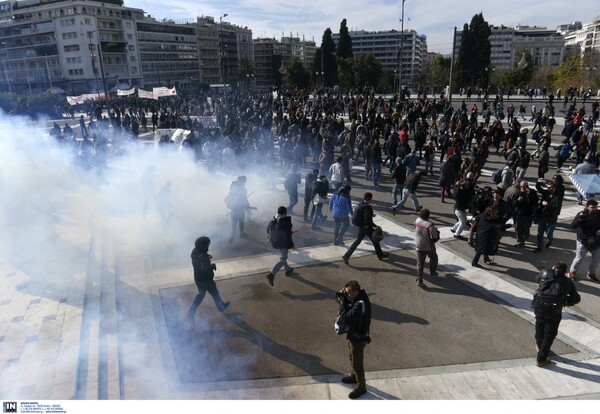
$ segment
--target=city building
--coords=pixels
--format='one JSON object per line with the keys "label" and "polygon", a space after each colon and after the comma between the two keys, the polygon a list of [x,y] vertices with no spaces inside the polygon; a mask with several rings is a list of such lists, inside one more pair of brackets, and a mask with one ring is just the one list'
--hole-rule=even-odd
{"label": "city building", "polygon": [[[372,32],[362,31],[350,31],[349,34],[352,40],[352,51],[355,56],[362,54],[372,53],[375,59],[382,64],[384,68],[395,74],[395,78],[403,85],[411,86],[415,85],[422,72],[424,64],[427,58],[427,39],[425,35],[421,35],[413,30],[406,30],[402,32],[395,30]],[[335,44],[339,41],[339,32],[332,35]]]}
{"label": "city building", "polygon": [[[137,40],[143,78],[139,86],[148,89],[158,86],[185,88],[197,85],[201,79],[197,39],[196,20],[176,22],[171,20],[158,21],[150,16],[146,16],[141,20],[136,20]],[[129,47],[133,47],[130,43]]]}
{"label": "city building", "polygon": [[282,37],[280,42],[273,38],[259,38],[254,40],[255,72],[255,78],[256,86],[262,88],[276,86],[280,86],[287,67],[293,58],[298,59],[307,71],[311,71],[317,48],[314,41],[306,41],[299,38],[291,37]]}
{"label": "city building", "polygon": [[121,0],[109,0],[102,2],[76,0],[72,1],[26,0],[17,2],[13,1],[0,3],[0,61],[6,90],[17,92],[37,92],[60,86],[71,93],[83,93],[103,90],[105,84],[110,87],[119,83],[137,84],[143,79],[137,47],[135,20],[143,17],[143,10],[124,7]]}
{"label": "city building", "polygon": [[[562,34],[554,30],[550,30],[544,27],[516,26],[518,27],[498,26],[490,26],[491,32],[489,38],[491,49],[491,69],[512,69],[522,56],[517,56],[519,50],[528,50],[532,56],[534,67],[540,67],[548,66],[555,67],[562,63],[564,53],[565,39]],[[457,31],[454,52],[458,57],[462,35],[462,31]]]}

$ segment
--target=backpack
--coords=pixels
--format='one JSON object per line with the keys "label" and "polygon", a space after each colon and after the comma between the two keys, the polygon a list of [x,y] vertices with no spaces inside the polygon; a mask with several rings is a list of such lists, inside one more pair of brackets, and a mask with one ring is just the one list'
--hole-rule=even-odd
{"label": "backpack", "polygon": [[496,184],[500,184],[502,180],[502,173],[504,168],[500,168],[493,172],[491,178],[492,176],[492,181]]}
{"label": "backpack", "polygon": [[564,157],[568,157],[570,153],[570,147],[568,144],[564,144],[560,147],[559,154],[560,156]]}
{"label": "backpack", "polygon": [[358,227],[362,227],[365,225],[364,214],[365,204],[361,202],[354,210],[352,215],[351,222],[354,225]]}
{"label": "backpack", "polygon": [[539,283],[539,287],[534,294],[534,305],[545,305],[548,307],[556,307],[554,306],[562,307],[564,304],[566,294],[562,286],[555,277],[553,270],[544,269],[542,272],[542,276]]}
{"label": "backpack", "polygon": [[286,243],[285,236],[280,228],[278,219],[273,218],[269,223],[267,228],[268,240],[273,248],[277,249],[284,248]]}

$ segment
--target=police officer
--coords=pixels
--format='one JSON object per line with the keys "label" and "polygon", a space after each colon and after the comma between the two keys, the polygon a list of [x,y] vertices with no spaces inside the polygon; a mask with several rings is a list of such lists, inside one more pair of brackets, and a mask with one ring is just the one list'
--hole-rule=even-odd
{"label": "police officer", "polygon": [[536,364],[539,368],[547,365],[551,362],[548,356],[553,342],[558,332],[558,328],[562,318],[562,310],[563,306],[571,306],[579,303],[581,299],[572,280],[566,277],[567,267],[566,263],[558,262],[553,266],[551,270],[544,270],[536,277],[539,287],[534,296],[532,304],[536,319],[535,332],[536,347],[537,353]]}
{"label": "police officer", "polygon": [[345,312],[344,320],[349,327],[347,334],[347,339],[349,350],[349,357],[351,365],[351,371],[350,375],[342,377],[341,382],[348,384],[356,384],[356,387],[347,395],[351,399],[356,399],[367,392],[364,367],[364,350],[367,344],[371,342],[370,334],[371,312],[371,306],[369,298],[364,289],[362,289],[357,281],[353,280],[347,283],[338,298],[340,305],[340,310]]}

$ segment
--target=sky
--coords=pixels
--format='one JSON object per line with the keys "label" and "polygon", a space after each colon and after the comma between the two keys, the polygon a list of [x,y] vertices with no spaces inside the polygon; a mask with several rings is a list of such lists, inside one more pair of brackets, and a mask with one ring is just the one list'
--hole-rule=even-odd
{"label": "sky", "polygon": [[[279,39],[283,36],[297,36],[306,40],[313,40],[320,46],[323,33],[327,28],[338,34],[341,21],[346,17],[349,30],[362,30],[371,31],[401,29],[402,0],[331,0],[325,1],[303,0],[222,0],[217,2],[213,0],[172,0],[167,3],[160,0],[125,0],[125,6],[143,9],[157,19],[192,19],[198,16],[213,16],[218,22],[220,15],[229,14],[223,20],[239,26],[246,26],[252,30],[254,39],[267,37]],[[488,24],[512,26],[520,25],[541,26],[554,29],[559,25],[574,21],[589,22],[600,15],[600,6],[597,0],[578,0],[576,8],[563,0],[504,0],[500,1],[484,0],[477,1],[455,0],[404,0],[404,29],[416,31],[427,36],[429,51],[448,54],[452,47],[452,38],[454,26],[459,30],[476,14],[481,12]]]}

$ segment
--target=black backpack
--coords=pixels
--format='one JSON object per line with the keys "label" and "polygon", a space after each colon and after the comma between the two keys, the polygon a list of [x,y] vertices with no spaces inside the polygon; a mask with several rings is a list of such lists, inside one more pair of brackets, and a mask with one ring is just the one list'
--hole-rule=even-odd
{"label": "black backpack", "polygon": [[365,224],[365,219],[364,214],[365,206],[364,202],[361,202],[354,210],[352,215],[351,222],[354,225],[358,227],[363,227]]}
{"label": "black backpack", "polygon": [[268,240],[273,248],[279,249],[284,248],[286,243],[285,236],[281,230],[278,219],[274,218],[269,222],[267,229]]}
{"label": "black backpack", "polygon": [[542,272],[542,276],[539,282],[539,286],[535,293],[533,302],[534,306],[558,307],[562,308],[565,301],[566,293],[563,287],[556,278],[553,270],[544,269]]}

